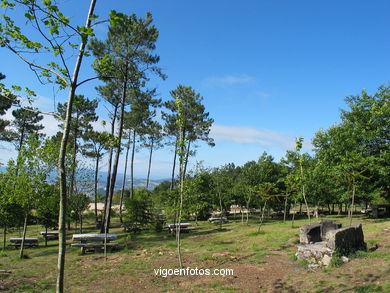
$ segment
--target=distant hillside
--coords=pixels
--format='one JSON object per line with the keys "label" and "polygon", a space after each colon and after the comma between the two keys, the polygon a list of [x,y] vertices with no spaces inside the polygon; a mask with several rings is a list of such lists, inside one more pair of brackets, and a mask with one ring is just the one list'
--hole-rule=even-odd
{"label": "distant hillside", "polygon": [[[84,170],[81,172],[79,172],[78,177],[80,181],[82,181],[90,186],[93,186],[94,172],[93,170]],[[100,173],[99,171],[98,190],[99,193],[105,193],[107,178],[107,172],[101,171]],[[149,190],[152,190],[163,181],[171,180],[169,179],[150,179],[149,184]],[[117,174],[116,182],[115,191],[120,190],[122,187],[123,180],[123,176],[122,172]],[[140,178],[134,178],[134,187],[146,187],[146,179]],[[130,188],[130,176],[126,176],[126,183],[125,187],[126,189]],[[5,172],[6,170],[5,166],[0,166],[0,172]],[[49,176],[54,180],[57,174],[53,174]]]}

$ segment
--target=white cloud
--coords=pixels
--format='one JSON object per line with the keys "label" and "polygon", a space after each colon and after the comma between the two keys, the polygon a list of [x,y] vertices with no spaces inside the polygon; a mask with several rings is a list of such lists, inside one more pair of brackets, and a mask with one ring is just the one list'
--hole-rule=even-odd
{"label": "white cloud", "polygon": [[[213,125],[211,129],[210,136],[219,141],[230,141],[241,144],[256,144],[265,147],[278,147],[286,150],[290,149],[294,149],[295,145],[295,138],[291,136],[281,134],[277,132],[269,130],[265,130],[247,127],[236,127],[217,125]],[[309,150],[312,145],[305,143],[305,149]]]}
{"label": "white cloud", "polygon": [[220,77],[210,77],[205,79],[204,81],[206,85],[212,86],[225,85],[244,84],[250,83],[255,81],[255,78],[251,76],[244,74],[237,76],[232,75],[228,75]]}

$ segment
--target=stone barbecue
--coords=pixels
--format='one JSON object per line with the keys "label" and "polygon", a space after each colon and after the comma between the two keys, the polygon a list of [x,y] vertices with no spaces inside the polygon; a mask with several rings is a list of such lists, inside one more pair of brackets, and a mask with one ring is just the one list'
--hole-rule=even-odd
{"label": "stone barbecue", "polygon": [[298,260],[307,260],[311,265],[324,266],[329,265],[333,255],[336,251],[342,255],[346,255],[357,250],[366,249],[363,232],[361,224],[352,225],[342,229],[342,225],[333,221],[328,220],[315,224],[307,225],[300,228],[300,245],[298,245],[296,256]]}

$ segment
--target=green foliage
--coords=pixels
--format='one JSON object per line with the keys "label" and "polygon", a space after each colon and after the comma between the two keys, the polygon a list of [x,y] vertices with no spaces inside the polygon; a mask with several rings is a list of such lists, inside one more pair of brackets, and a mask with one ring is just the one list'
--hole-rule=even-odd
{"label": "green foliage", "polygon": [[135,233],[139,233],[143,229],[150,225],[153,220],[153,212],[152,204],[150,200],[149,192],[144,189],[138,189],[135,193],[132,198],[126,197],[125,200],[125,211],[123,215],[123,224],[126,231],[130,231]]}

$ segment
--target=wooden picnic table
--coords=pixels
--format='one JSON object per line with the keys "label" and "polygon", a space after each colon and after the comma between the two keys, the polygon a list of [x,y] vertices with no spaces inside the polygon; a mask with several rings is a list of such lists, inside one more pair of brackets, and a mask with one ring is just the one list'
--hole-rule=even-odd
{"label": "wooden picnic table", "polygon": [[[38,238],[25,238],[24,242],[24,246],[27,247],[38,247]],[[10,238],[10,242],[11,242],[10,246],[15,246],[13,247],[18,248],[21,246],[23,239],[24,238]]]}
{"label": "wooden picnic table", "polygon": [[209,222],[214,223],[218,223],[223,222],[221,223],[227,222],[227,218],[225,217],[210,217],[208,220]]}
{"label": "wooden picnic table", "polygon": [[[118,246],[118,243],[114,243],[109,241],[118,239],[118,235],[114,233],[101,233],[97,234],[89,233],[87,234],[74,234],[72,238],[72,241],[79,241],[79,243],[73,243],[72,242],[71,247],[80,247],[81,249],[81,253],[84,254],[87,250],[100,251],[104,250],[105,245],[110,251],[114,247]],[[105,244],[105,239],[107,239],[107,241]]]}
{"label": "wooden picnic table", "polygon": [[41,231],[40,234],[41,235],[47,240],[51,239],[56,240],[54,239],[58,239],[59,235],[59,231],[58,230],[55,230],[51,231]]}
{"label": "wooden picnic table", "polygon": [[[190,231],[191,229],[192,224],[190,223],[180,223],[180,231],[185,233]],[[173,223],[171,224],[167,224],[166,226],[169,230],[172,233],[176,233],[176,228],[177,224]]]}

